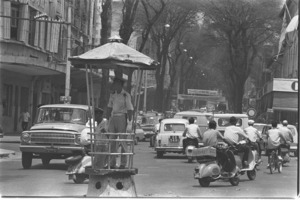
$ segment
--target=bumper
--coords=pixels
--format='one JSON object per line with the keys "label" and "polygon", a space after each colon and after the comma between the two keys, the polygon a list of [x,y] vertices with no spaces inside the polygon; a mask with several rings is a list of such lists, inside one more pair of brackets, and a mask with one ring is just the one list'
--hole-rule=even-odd
{"label": "bumper", "polygon": [[83,151],[84,149],[84,147],[78,146],[51,146],[31,145],[20,145],[20,151],[23,152],[28,152],[40,154],[42,153],[57,154],[72,154],[72,151]]}
{"label": "bumper", "polygon": [[183,151],[183,147],[156,147],[155,150],[156,151],[171,152],[182,152]]}

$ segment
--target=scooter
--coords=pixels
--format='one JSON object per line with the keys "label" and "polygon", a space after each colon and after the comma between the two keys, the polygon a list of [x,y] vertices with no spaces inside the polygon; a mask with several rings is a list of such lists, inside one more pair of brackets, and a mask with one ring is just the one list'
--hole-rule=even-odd
{"label": "scooter", "polygon": [[68,166],[69,164],[66,174],[67,175],[69,176],[69,180],[72,180],[77,184],[83,183],[85,180],[89,178],[89,175],[85,173],[85,168],[87,167],[91,167],[91,157],[84,152],[74,152],[74,155],[65,159],[65,162]]}
{"label": "scooter", "polygon": [[[192,153],[193,151],[196,147],[196,145],[194,141],[192,140],[188,140],[187,143],[187,145],[185,149],[185,153],[188,159],[189,164],[190,163],[194,160],[193,153]],[[199,144],[198,145],[199,147]]]}
{"label": "scooter", "polygon": [[211,147],[194,148],[193,152],[193,156],[198,160],[196,161],[200,164],[195,168],[194,177],[196,179],[198,179],[199,183],[202,187],[209,187],[210,183],[220,179],[227,180],[234,186],[238,185],[240,180],[239,177],[239,169],[236,164],[233,152],[235,147],[233,146],[229,146],[223,142],[219,142],[217,148]]}
{"label": "scooter", "polygon": [[[261,160],[258,159],[258,153],[254,146],[251,146],[251,151],[249,151],[248,158],[247,163],[248,161],[248,165],[246,168],[242,163],[244,153],[237,150],[233,153],[235,153],[235,159],[236,163],[239,168],[239,171],[240,175],[244,175],[246,172],[249,179],[250,180],[254,180],[256,177],[257,166],[260,165],[261,161]],[[243,140],[239,142],[238,145],[247,145],[245,140]],[[238,146],[237,149],[239,148]]]}

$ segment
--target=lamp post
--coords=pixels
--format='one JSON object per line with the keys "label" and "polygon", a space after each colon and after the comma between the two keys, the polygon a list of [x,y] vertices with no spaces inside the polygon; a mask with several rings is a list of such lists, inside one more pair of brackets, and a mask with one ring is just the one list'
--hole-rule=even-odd
{"label": "lamp post", "polygon": [[71,64],[69,60],[67,59],[70,57],[71,53],[71,9],[72,9],[69,1],[68,6],[68,15],[67,20],[68,24],[67,31],[67,53],[66,70],[65,87],[65,96],[67,99],[70,95],[70,78]]}

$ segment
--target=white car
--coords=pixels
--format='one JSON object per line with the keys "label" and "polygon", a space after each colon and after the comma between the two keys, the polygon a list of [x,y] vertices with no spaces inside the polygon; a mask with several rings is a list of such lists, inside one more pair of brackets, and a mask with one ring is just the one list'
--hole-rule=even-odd
{"label": "white car", "polygon": [[171,118],[169,119],[165,119],[161,121],[161,125],[158,133],[156,137],[155,148],[156,153],[157,151],[157,157],[159,158],[163,157],[164,154],[168,152],[179,153],[183,153],[183,144],[182,140],[185,138],[182,135],[185,129],[188,124],[188,120],[184,119],[179,119]]}

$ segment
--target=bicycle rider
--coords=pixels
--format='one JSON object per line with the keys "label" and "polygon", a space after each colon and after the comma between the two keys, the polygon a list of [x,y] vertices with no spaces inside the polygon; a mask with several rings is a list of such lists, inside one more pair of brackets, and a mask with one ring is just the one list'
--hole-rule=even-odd
{"label": "bicycle rider", "polygon": [[[281,140],[286,144],[287,142],[283,135],[279,130],[277,127],[277,123],[278,122],[274,121],[272,123],[272,128],[269,130],[268,130],[266,134],[267,138],[267,146],[266,153],[268,157],[268,164],[270,161],[270,155],[273,150],[277,151],[277,153],[279,156],[281,152],[280,149]],[[268,166],[269,168],[269,163]]]}

